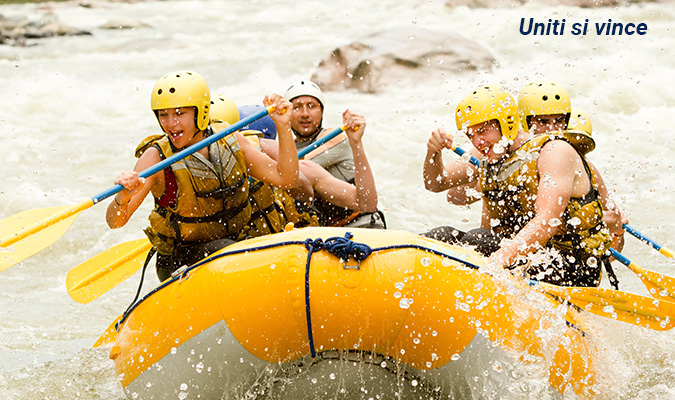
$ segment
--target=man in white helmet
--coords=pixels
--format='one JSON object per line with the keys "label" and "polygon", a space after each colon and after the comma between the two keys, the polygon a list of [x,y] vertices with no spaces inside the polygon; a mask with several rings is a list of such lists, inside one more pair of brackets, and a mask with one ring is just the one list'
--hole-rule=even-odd
{"label": "man in white helmet", "polygon": [[[359,168],[359,175],[363,175],[364,170],[368,175],[372,175],[360,141],[365,129],[365,117],[347,110],[343,114],[343,126],[359,126],[360,132],[356,133],[349,129],[308,154],[303,158],[314,162],[301,165],[302,171],[312,182],[315,188],[320,181],[328,181],[314,165],[315,162],[336,178],[359,188],[363,181],[362,176],[355,176],[355,163]],[[286,91],[283,97],[292,102],[291,127],[295,136],[296,148],[300,150],[314,143],[331,131],[323,128],[324,97],[321,89],[312,81],[302,80],[293,84]],[[321,224],[331,226],[345,226],[371,228],[386,228],[384,216],[380,210],[346,208],[334,195],[329,199],[317,195],[313,205],[320,217]],[[368,188],[360,188],[359,192],[369,191],[376,196],[374,183]],[[264,152],[273,153],[274,149],[268,143],[263,145]],[[355,136],[359,141],[354,141]]]}

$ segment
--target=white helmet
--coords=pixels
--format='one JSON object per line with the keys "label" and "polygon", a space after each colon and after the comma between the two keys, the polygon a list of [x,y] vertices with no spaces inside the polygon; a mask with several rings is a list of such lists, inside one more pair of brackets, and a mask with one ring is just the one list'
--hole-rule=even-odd
{"label": "white helmet", "polygon": [[323,111],[324,103],[323,94],[320,88],[315,83],[308,80],[301,80],[291,85],[286,91],[283,97],[289,101],[291,101],[298,97],[303,96],[307,96],[314,97],[319,103]]}

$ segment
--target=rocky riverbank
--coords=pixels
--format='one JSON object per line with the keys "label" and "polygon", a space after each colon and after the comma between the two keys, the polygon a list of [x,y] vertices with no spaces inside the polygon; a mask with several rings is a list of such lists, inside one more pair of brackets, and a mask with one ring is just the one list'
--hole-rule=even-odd
{"label": "rocky riverbank", "polygon": [[[38,44],[40,39],[62,36],[85,35],[92,35],[92,32],[75,27],[67,25],[59,21],[54,11],[58,7],[104,7],[110,3],[128,3],[139,2],[144,0],[54,0],[49,1],[35,0],[30,1],[22,0],[12,0],[11,4],[22,3],[37,3],[39,10],[43,11],[42,15],[11,16],[7,17],[3,15],[1,5],[10,3],[4,0],[0,0],[0,45],[25,46]],[[138,21],[111,21],[100,27],[102,29],[128,29],[146,26]]]}

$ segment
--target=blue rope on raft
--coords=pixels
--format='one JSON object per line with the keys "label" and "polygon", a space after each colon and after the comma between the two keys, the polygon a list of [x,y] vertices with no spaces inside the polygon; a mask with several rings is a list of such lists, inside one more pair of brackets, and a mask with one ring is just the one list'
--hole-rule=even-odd
{"label": "blue rope on raft", "polygon": [[311,358],[315,358],[316,354],[313,338],[309,292],[309,279],[310,265],[312,256],[315,251],[325,250],[335,255],[345,262],[351,257],[359,262],[365,259],[372,253],[372,249],[366,244],[356,243],[351,240],[353,236],[350,232],[346,232],[344,237],[331,237],[324,242],[321,238],[315,240],[309,239],[305,240],[304,244],[308,251],[305,272],[305,296],[306,318]]}

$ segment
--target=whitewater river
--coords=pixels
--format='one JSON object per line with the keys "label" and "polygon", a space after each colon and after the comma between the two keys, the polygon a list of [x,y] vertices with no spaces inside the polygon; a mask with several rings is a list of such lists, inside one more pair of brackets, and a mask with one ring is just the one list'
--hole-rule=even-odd
{"label": "whitewater river", "polygon": [[[149,91],[160,76],[177,69],[193,69],[205,76],[214,93],[225,93],[241,104],[259,104],[265,94],[283,91],[292,80],[308,77],[321,59],[335,48],[389,27],[413,27],[459,33],[487,47],[497,60],[495,69],[453,77],[434,84],[403,83],[373,95],[350,91],[327,93],[326,126],[336,126],[345,107],[364,114],[368,121],[365,143],[375,174],[381,206],[391,228],[417,232],[445,223],[467,228],[477,226],[480,209],[448,206],[443,195],[426,192],[420,179],[428,134],[438,126],[452,127],[451,110],[465,92],[482,83],[499,82],[517,90],[530,79],[551,78],[566,85],[575,103],[591,115],[598,147],[589,157],[601,170],[618,203],[630,216],[630,224],[673,249],[675,245],[675,92],[671,84],[675,74],[674,3],[599,9],[529,5],[499,10],[446,7],[443,1],[253,1],[189,0],[122,4],[93,2],[93,8],[55,3],[53,11],[62,23],[91,31],[94,35],[44,39],[26,47],[0,46],[0,219],[33,208],[74,204],[111,186],[118,173],[133,166],[135,145],[144,137],[159,130],[149,106]],[[133,298],[140,276],[136,275],[87,306],[72,301],[65,290],[65,276],[71,268],[117,243],[140,237],[151,205],[148,201],[126,228],[111,232],[104,223],[105,203],[83,212],[61,239],[45,251],[0,274],[0,399],[120,399],[124,397],[106,349],[91,349],[91,345]],[[607,398],[632,399],[675,399],[675,332],[660,333],[612,321],[600,322],[607,353],[605,369],[616,374]],[[521,17],[548,20],[645,22],[648,34],[640,36],[522,36],[518,30]],[[675,275],[675,264],[629,236],[624,254],[646,268]],[[49,12],[38,5],[0,5],[0,14],[40,19]],[[614,264],[624,290],[646,294],[639,280],[621,265]],[[113,19],[141,21],[149,27],[115,32],[97,28]],[[147,279],[146,289],[157,283],[153,272]]]}

